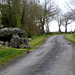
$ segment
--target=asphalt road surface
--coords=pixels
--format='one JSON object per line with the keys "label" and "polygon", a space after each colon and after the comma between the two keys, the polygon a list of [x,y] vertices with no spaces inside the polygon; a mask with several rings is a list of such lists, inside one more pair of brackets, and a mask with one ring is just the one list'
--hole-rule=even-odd
{"label": "asphalt road surface", "polygon": [[39,47],[36,48],[34,52],[33,50],[32,52],[22,56],[18,58],[12,62],[8,65],[0,69],[0,75],[75,75],[74,71],[75,73],[75,45],[70,42],[66,40],[65,40],[63,35],[59,35],[57,36],[53,36],[48,38],[44,43],[44,44]]}

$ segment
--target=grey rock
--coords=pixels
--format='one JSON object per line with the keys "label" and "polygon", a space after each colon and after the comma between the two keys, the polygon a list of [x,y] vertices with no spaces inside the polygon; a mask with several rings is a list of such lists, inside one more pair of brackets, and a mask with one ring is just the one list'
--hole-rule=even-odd
{"label": "grey rock", "polygon": [[10,47],[19,48],[30,48],[30,46],[28,38],[27,39],[25,31],[18,28],[2,28],[4,29],[0,29],[0,40],[7,43],[4,43]]}
{"label": "grey rock", "polygon": [[2,41],[0,41],[0,45],[4,45],[4,42]]}
{"label": "grey rock", "polygon": [[19,48],[20,42],[20,38],[18,34],[13,34],[13,35],[10,42],[10,46],[12,47]]}
{"label": "grey rock", "polygon": [[5,46],[8,46],[9,44],[7,40],[5,43]]}
{"label": "grey rock", "polygon": [[27,48],[29,47],[25,44],[22,44],[18,47],[21,48]]}

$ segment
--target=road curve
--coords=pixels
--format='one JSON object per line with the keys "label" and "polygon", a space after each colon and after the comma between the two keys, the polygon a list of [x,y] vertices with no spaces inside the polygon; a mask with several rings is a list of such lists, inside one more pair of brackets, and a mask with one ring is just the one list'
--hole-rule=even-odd
{"label": "road curve", "polygon": [[75,75],[75,66],[74,68],[75,64],[75,47],[74,47],[75,45],[70,42],[66,40],[65,40],[63,35],[57,35],[59,36],[54,36],[50,37],[46,40],[44,44],[39,47],[36,48],[35,51],[34,51],[23,56],[15,60],[10,64],[2,68],[0,68],[0,75]]}

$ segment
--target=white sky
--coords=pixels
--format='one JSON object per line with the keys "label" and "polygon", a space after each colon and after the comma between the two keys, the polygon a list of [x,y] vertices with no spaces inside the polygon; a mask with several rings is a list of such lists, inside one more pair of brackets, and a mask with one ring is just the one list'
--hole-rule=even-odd
{"label": "white sky", "polygon": [[[67,11],[70,11],[69,7],[67,6],[66,1],[71,7],[72,8],[73,8],[70,3],[70,0],[54,0],[62,10],[65,14]],[[53,32],[55,32],[59,30],[58,25],[56,21],[51,21],[53,22],[49,23],[50,27],[50,31]],[[75,29],[75,22],[73,22],[73,23],[67,26],[67,28],[68,30],[67,29],[68,32],[72,30],[73,32]],[[65,31],[65,27],[63,26],[61,26],[61,31],[65,32],[63,31]],[[40,0],[43,2],[45,0]]]}
{"label": "white sky", "polygon": [[[55,32],[59,31],[58,24],[56,21],[53,21],[50,23],[49,24],[50,27],[49,28],[51,32]],[[73,22],[73,23],[68,25],[67,27],[67,31],[70,32],[71,30],[74,31],[75,29],[75,22]],[[62,24],[61,29],[62,30],[60,31],[65,32],[65,28]]]}
{"label": "white sky", "polygon": [[69,4],[70,4],[70,0],[54,0],[63,11],[63,12],[67,12],[69,10],[67,5],[66,2]]}
{"label": "white sky", "polygon": [[[65,13],[70,10],[68,6],[67,7],[67,2],[71,7],[72,8],[74,7],[70,4],[70,0],[53,0],[58,3],[59,7],[61,8],[64,13]],[[51,23],[51,27],[53,28],[50,28],[51,31],[58,31],[58,24],[54,21]],[[71,24],[67,26],[67,30],[69,33],[72,29],[73,32],[75,29],[75,22],[71,23]],[[65,31],[65,27],[63,26],[61,26],[61,31]],[[52,27],[53,25],[54,23],[55,25],[56,26]]]}

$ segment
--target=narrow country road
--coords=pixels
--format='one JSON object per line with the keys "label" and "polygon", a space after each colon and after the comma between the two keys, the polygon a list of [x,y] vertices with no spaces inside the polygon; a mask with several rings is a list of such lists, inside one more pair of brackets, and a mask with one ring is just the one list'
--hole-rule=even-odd
{"label": "narrow country road", "polygon": [[15,60],[10,64],[6,66],[5,67],[0,69],[0,75],[75,75],[74,71],[75,73],[75,45],[70,42],[66,40],[65,40],[63,35],[57,35],[59,36],[54,36],[50,37],[46,40],[44,44],[37,48],[36,49],[36,50],[21,57]]}

